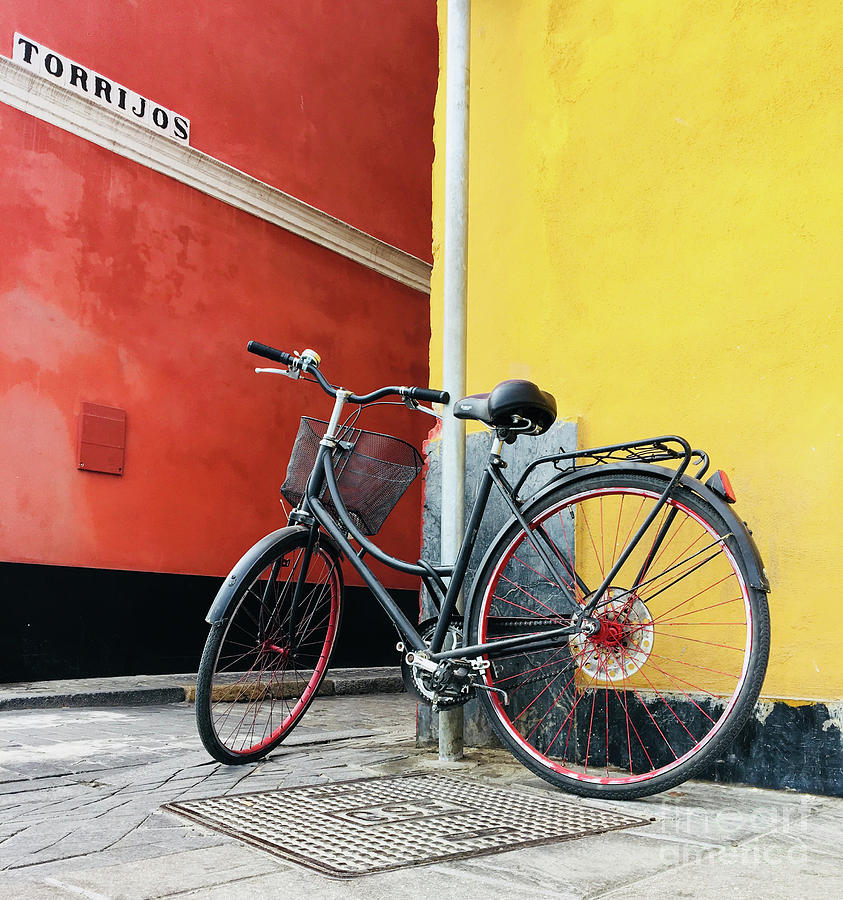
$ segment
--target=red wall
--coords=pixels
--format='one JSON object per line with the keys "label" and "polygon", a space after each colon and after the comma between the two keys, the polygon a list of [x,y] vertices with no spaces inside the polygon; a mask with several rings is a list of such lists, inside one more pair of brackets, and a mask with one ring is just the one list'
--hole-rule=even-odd
{"label": "red wall", "polygon": [[[424,295],[74,136],[0,103],[0,449],[0,560],[46,564],[223,575],[242,550],[281,521],[278,490],[301,413],[327,416],[331,403],[316,387],[251,373],[258,360],[243,351],[250,337],[287,349],[317,348],[327,376],[359,391],[389,383],[427,384],[428,304]],[[436,47],[432,3],[279,3],[262,6],[259,22],[245,3],[239,16],[222,9],[178,7],[157,2],[85,5],[82,10],[52,3],[13,3],[0,9],[0,35],[17,30],[191,118],[191,144],[419,255],[429,255],[429,172]],[[77,470],[76,421],[82,400],[123,408],[128,415],[125,473],[120,477]],[[420,496],[415,486],[382,532],[387,548],[413,558],[418,551]],[[418,445],[429,426],[425,417],[388,409],[371,413],[368,426],[400,434]],[[411,584],[396,574],[386,582],[395,587]]]}
{"label": "red wall", "polygon": [[5,0],[0,6],[0,53],[11,57],[15,30],[191,119],[191,145],[417,256],[430,260],[430,173],[433,157],[432,120],[438,62],[435,0],[265,0],[259,4],[240,0],[186,4],[162,0],[57,2],[53,0]]}

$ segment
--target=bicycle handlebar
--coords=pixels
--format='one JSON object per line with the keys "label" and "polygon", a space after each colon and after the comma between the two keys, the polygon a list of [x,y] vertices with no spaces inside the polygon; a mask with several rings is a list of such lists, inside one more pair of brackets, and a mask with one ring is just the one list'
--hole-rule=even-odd
{"label": "bicycle handlebar", "polygon": [[[252,340],[247,343],[247,350],[257,355],[302,371],[313,376],[325,392],[335,398],[338,389],[327,380],[313,361],[296,356]],[[364,395],[350,394],[347,398],[348,403],[367,404],[388,396],[400,396],[406,400],[432,402],[447,404],[450,399],[449,392],[420,387],[402,387],[391,386],[381,388]]]}
{"label": "bicycle handlebar", "polygon": [[410,399],[428,402],[436,402],[446,404],[449,402],[450,398],[449,392],[419,387],[411,387],[406,389],[407,395]]}
{"label": "bicycle handlebar", "polygon": [[294,363],[295,359],[292,355],[252,340],[247,343],[247,351],[257,355],[289,366]]}

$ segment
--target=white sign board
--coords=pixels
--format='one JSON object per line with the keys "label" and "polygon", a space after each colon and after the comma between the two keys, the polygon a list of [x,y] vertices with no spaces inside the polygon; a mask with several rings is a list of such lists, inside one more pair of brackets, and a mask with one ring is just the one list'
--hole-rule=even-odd
{"label": "white sign board", "polygon": [[189,144],[190,123],[188,119],[156,103],[104,76],[16,32],[14,36],[13,60],[29,68],[38,75],[140,124],[154,132],[183,144]]}

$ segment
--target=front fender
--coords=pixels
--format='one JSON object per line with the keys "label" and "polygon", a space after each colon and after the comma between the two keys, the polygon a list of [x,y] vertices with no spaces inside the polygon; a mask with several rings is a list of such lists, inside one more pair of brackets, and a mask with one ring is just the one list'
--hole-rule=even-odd
{"label": "front fender", "polygon": [[[731,506],[699,480],[684,474],[680,479],[681,484],[714,507],[728,527],[747,565],[748,582],[751,587],[766,593],[771,590],[758,548],[746,523],[738,517]],[[575,485],[599,474],[620,473],[632,473],[647,474],[663,480],[666,484],[675,475],[675,471],[665,467],[648,464],[629,462],[576,470],[562,474],[532,496],[524,510],[525,517],[529,520],[532,514],[536,512],[546,497],[563,486]],[[486,552],[477,570],[466,607],[464,626],[468,635],[469,613],[476,600],[482,576],[490,560],[503,551],[507,531],[518,522],[512,515],[499,531]]]}
{"label": "front fender", "polygon": [[250,548],[238,561],[218,591],[205,618],[206,622],[213,625],[223,621],[227,618],[227,611],[234,593],[247,573],[264,557],[269,561],[278,542],[297,532],[305,533],[307,529],[303,526],[289,526],[277,530],[267,535]]}

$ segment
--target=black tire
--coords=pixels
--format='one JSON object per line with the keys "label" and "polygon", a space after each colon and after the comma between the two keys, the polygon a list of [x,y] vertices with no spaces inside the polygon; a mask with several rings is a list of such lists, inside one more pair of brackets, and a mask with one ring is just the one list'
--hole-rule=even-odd
{"label": "black tire", "polygon": [[[524,765],[558,787],[575,794],[610,799],[633,799],[666,790],[689,778],[733,740],[751,712],[761,689],[769,652],[769,617],[766,594],[749,586],[748,568],[727,526],[714,507],[685,487],[680,487],[635,548],[593,614],[601,619],[601,630],[594,636],[575,635],[553,649],[515,652],[492,660],[484,675],[487,685],[507,691],[508,704],[495,694],[477,691],[494,731]],[[526,515],[534,535],[546,534],[554,554],[569,561],[569,586],[580,606],[588,601],[662,492],[666,482],[656,475],[602,471],[564,486],[541,500]],[[477,643],[546,630],[570,622],[570,605],[543,561],[518,525],[512,527],[480,575],[469,612],[469,643]],[[667,516],[670,525],[636,593],[629,592]]]}
{"label": "black tire", "polygon": [[284,534],[255,560],[243,577],[233,595],[224,620],[213,625],[205,644],[197,678],[195,710],[198,730],[204,746],[215,760],[228,764],[243,764],[264,757],[292,731],[312,702],[325,675],[336,640],[340,622],[342,581],[339,558],[331,543],[320,535],[310,559],[301,597],[291,624],[291,600],[302,568],[308,537],[306,530]]}

